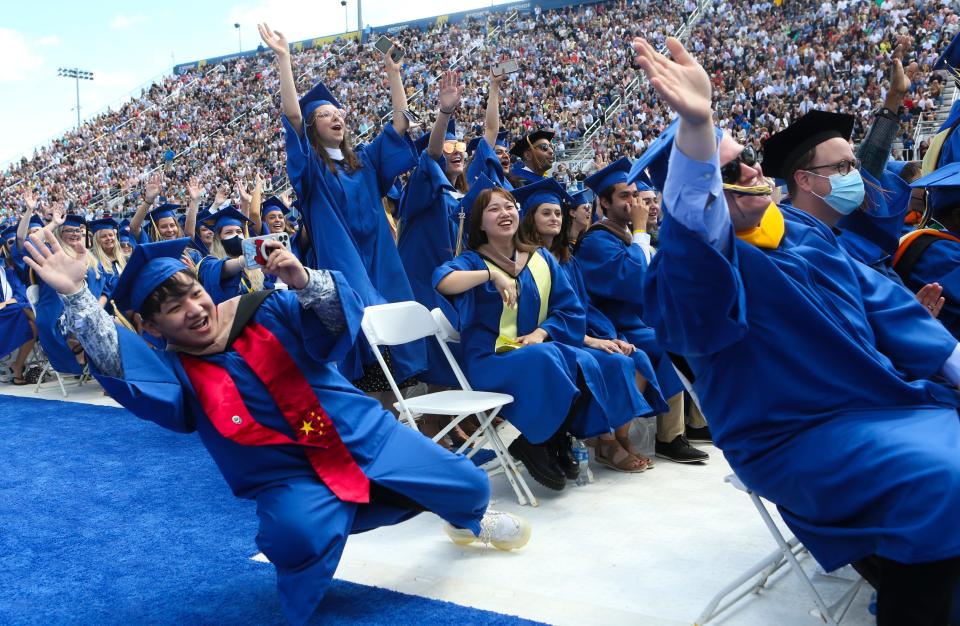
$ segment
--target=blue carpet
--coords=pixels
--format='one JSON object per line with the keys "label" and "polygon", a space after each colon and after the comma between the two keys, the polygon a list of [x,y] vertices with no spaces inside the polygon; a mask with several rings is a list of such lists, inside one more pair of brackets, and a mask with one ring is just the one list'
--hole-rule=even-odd
{"label": "blue carpet", "polygon": [[[116,408],[0,396],[0,624],[84,624],[282,624],[272,566],[248,560],[258,552],[253,540],[258,526],[253,502],[235,499],[197,437],[174,434]],[[520,618],[336,580],[313,622],[317,624],[534,624]]]}

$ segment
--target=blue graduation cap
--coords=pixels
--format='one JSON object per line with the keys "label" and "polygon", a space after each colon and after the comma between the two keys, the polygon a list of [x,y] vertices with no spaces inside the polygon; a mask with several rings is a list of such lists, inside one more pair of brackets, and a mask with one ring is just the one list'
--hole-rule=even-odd
{"label": "blue graduation cap", "polygon": [[602,193],[607,189],[618,183],[628,183],[631,172],[631,163],[628,157],[623,157],[608,165],[585,179],[584,184],[598,195]]}
{"label": "blue graduation cap", "polygon": [[328,104],[332,105],[338,109],[343,109],[342,105],[336,99],[322,81],[316,84],[312,89],[299,99],[299,104],[304,123],[311,119],[312,113],[321,106]]}
{"label": "blue graduation cap", "polygon": [[949,128],[954,126],[960,116],[960,100],[956,100],[953,104],[947,118],[944,121],[939,128],[937,132],[941,132]]}
{"label": "blue graduation cap", "polygon": [[596,195],[591,189],[587,188],[571,195],[573,201],[572,206],[576,207],[585,204],[592,204]]}
{"label": "blue graduation cap", "polygon": [[[637,182],[639,188],[641,181],[650,188],[662,191],[666,180],[670,153],[679,124],[679,116],[653,141],[633,164],[626,182]],[[646,179],[641,175],[647,175]]]}
{"label": "blue graduation cap", "polygon": [[43,228],[45,224],[40,216],[35,214],[30,217],[29,224],[29,228]]}
{"label": "blue graduation cap", "polygon": [[218,211],[209,218],[208,221],[213,221],[213,230],[218,233],[225,227],[230,226],[238,226],[242,227],[251,221],[243,213],[233,206],[229,206]]}
{"label": "blue graduation cap", "polygon": [[[509,148],[507,141],[510,132],[503,130],[505,131],[499,131],[494,145],[506,148]],[[472,155],[478,147],[479,143],[483,138],[482,134],[470,140],[467,144],[467,154]]]}
{"label": "blue graduation cap", "polygon": [[89,224],[90,232],[95,233],[105,230],[119,230],[119,224],[112,218],[107,217],[92,221]]}
{"label": "blue graduation cap", "polygon": [[500,187],[497,183],[481,172],[470,184],[468,192],[460,201],[460,206],[463,211],[468,212],[472,210],[477,199],[484,190]]}
{"label": "blue graduation cap", "polygon": [[87,223],[84,217],[80,215],[72,214],[67,214],[65,217],[64,226],[81,227],[85,227]]}
{"label": "blue graduation cap", "polygon": [[121,230],[128,229],[130,224],[130,219],[128,218],[123,218],[119,223],[119,229]]}
{"label": "blue graduation cap", "polygon": [[403,192],[403,187],[401,181],[399,177],[397,177],[388,191],[385,196],[395,202],[399,202]]}
{"label": "blue graduation cap", "polygon": [[884,169],[896,175],[901,175],[904,168],[907,165],[908,161],[901,161],[889,158],[885,165]]}
{"label": "blue graduation cap", "polygon": [[9,226],[3,230],[0,234],[0,240],[4,243],[11,239],[16,239],[17,230],[17,226]]}
{"label": "blue graduation cap", "polygon": [[139,311],[147,297],[162,283],[177,272],[187,269],[180,258],[190,241],[188,237],[174,240],[145,244],[136,247],[130,256],[113,292],[113,297],[119,309]]}
{"label": "blue graduation cap", "polygon": [[280,211],[285,217],[289,212],[290,210],[277,195],[272,196],[262,203],[260,211],[261,215],[261,220],[265,218],[267,214],[276,211]]}
{"label": "blue graduation cap", "polygon": [[960,64],[960,33],[957,33],[947,47],[940,55],[933,66],[933,70],[947,69],[955,78],[957,75],[955,70]]}
{"label": "blue graduation cap", "polygon": [[165,218],[172,218],[176,219],[175,210],[181,207],[178,204],[164,203],[149,212],[148,216],[151,222],[155,226],[158,220]]}
{"label": "blue graduation cap", "polygon": [[561,206],[574,206],[574,200],[554,178],[545,178],[536,182],[513,190],[513,194],[521,206],[521,217],[528,211],[546,203],[555,204]]}
{"label": "blue graduation cap", "polygon": [[138,245],[136,240],[131,233],[128,228],[126,229],[121,229],[118,235],[118,239],[120,243],[128,243],[131,247],[135,247]]}
{"label": "blue graduation cap", "polygon": [[910,183],[910,188],[927,188],[927,201],[933,215],[937,214],[949,209],[960,207],[960,162],[954,162],[942,166],[930,173]]}

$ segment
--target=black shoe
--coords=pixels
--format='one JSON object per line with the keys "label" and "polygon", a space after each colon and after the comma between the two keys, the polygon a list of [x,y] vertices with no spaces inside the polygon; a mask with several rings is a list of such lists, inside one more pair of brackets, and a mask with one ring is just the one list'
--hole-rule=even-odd
{"label": "black shoe", "polygon": [[575,480],[579,477],[580,469],[579,463],[572,453],[572,440],[569,435],[565,435],[558,439],[559,444],[555,451],[557,464],[560,470],[568,480]]}
{"label": "black shoe", "polygon": [[561,491],[565,488],[566,484],[565,476],[556,465],[555,458],[548,453],[546,446],[532,445],[522,434],[508,446],[508,452],[515,458],[523,463],[530,475],[539,483],[552,490]]}
{"label": "black shoe", "polygon": [[685,435],[688,441],[702,443],[713,443],[712,434],[708,426],[697,428],[687,426],[685,430]]}
{"label": "black shoe", "polygon": [[708,454],[691,446],[685,435],[678,435],[673,441],[666,443],[657,440],[655,444],[655,456],[680,463],[692,463],[705,461],[709,458]]}

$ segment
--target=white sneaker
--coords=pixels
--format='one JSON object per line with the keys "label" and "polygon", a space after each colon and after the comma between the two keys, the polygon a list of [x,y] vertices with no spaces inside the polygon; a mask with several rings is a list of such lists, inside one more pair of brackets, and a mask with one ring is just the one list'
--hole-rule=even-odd
{"label": "white sneaker", "polygon": [[492,544],[495,548],[507,551],[523,547],[529,540],[531,533],[531,524],[523,518],[512,514],[491,509],[487,510],[480,523],[481,529],[479,537],[469,530],[456,528],[448,523],[444,523],[444,530],[451,540],[460,545],[467,545],[479,540],[485,544]]}

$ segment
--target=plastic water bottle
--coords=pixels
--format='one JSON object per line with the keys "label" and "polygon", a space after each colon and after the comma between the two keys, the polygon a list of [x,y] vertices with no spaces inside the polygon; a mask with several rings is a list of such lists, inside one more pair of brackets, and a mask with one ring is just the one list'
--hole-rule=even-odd
{"label": "plastic water bottle", "polygon": [[574,439],[572,447],[573,454],[579,465],[579,473],[576,482],[576,486],[583,486],[591,482],[589,474],[589,452],[587,447],[584,442],[578,439]]}

